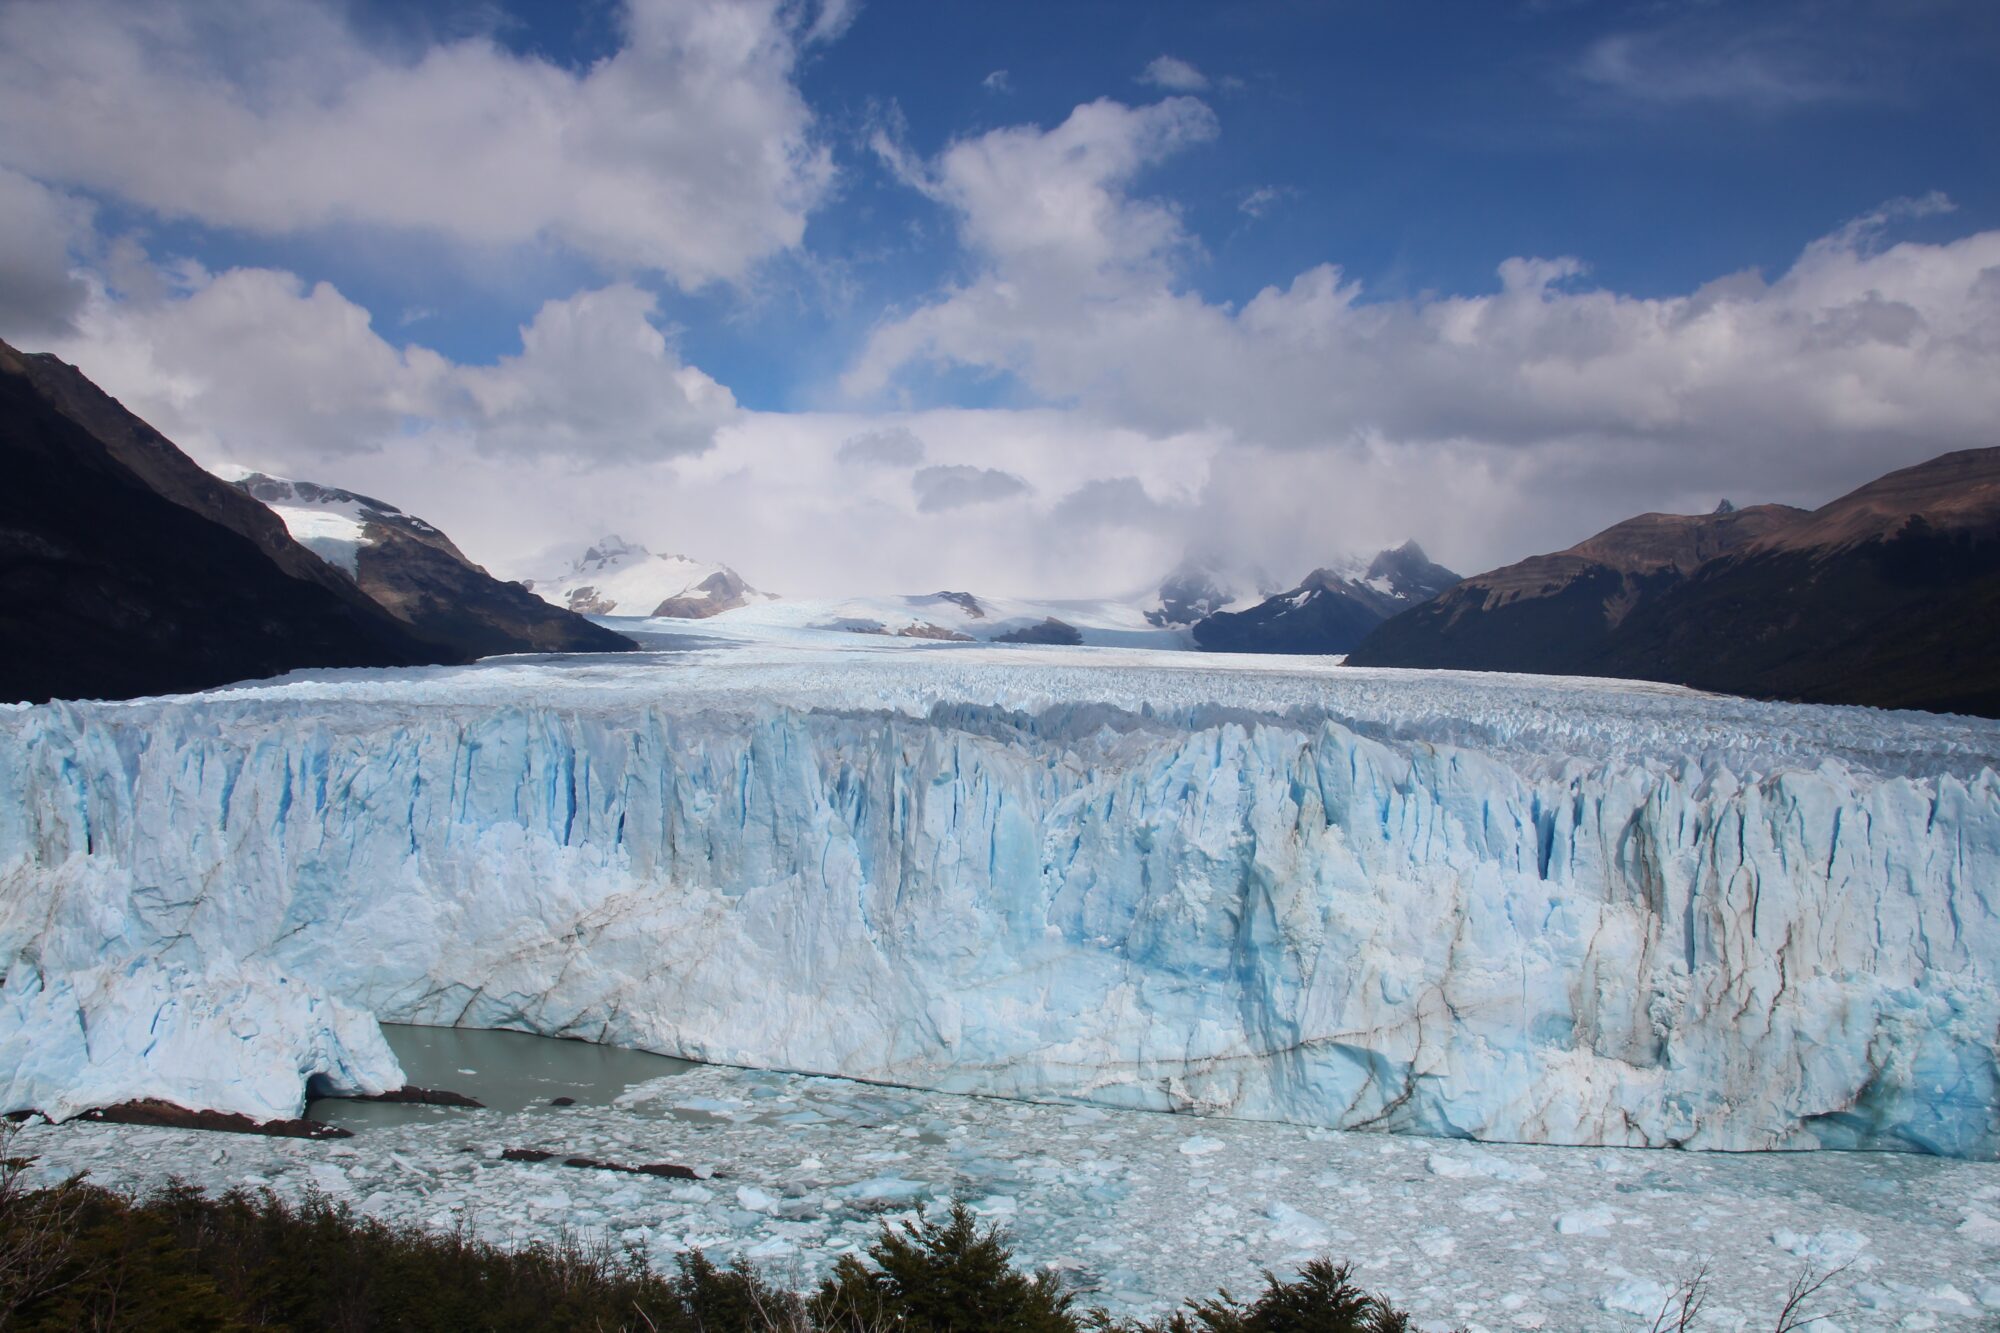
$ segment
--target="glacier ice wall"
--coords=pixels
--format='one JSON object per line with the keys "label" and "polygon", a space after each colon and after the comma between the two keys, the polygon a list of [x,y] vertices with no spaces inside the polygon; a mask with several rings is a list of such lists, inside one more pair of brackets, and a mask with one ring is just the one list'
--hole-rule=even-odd
{"label": "glacier ice wall", "polygon": [[0,1108],[37,1111],[61,1121],[86,1110],[146,1099],[270,1120],[299,1116],[308,1084],[324,1094],[376,1094],[403,1086],[400,1066],[371,1015],[313,992],[265,963],[234,964],[216,957],[201,969],[168,965],[143,953],[92,966],[44,974],[38,967],[14,965],[0,991]]}
{"label": "glacier ice wall", "polygon": [[[1508,722],[1502,697],[1489,727],[1412,728],[1420,687],[1387,687],[1374,710],[1132,707],[1144,679],[1113,701],[902,705],[853,688],[834,698],[649,689],[596,698],[503,689],[480,700],[352,686],[301,702],[276,695],[0,710],[0,958],[54,980],[129,956],[190,968],[262,965],[385,1020],[505,1027],[612,1042],[708,1061],[832,1073],[937,1088],[1506,1140],[1715,1148],[1898,1147],[1989,1158],[1999,1149],[2000,781],[1984,761],[1931,756],[1908,738],[1773,758],[1764,739],[1798,723],[1866,732],[1880,714],[1760,706],[1733,747],[1477,743]],[[1682,695],[1680,731],[1700,735],[1706,701]]]}

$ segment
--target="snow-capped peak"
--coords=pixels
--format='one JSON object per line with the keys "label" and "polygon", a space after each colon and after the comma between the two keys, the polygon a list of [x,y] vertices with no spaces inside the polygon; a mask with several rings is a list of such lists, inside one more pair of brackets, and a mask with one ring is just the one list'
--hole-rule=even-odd
{"label": "snow-capped peak", "polygon": [[629,542],[615,534],[608,534],[597,539],[578,559],[572,567],[580,571],[586,568],[601,568],[629,557],[647,557],[653,554],[643,545]]}
{"label": "snow-capped peak", "polygon": [[559,572],[522,581],[527,587],[548,602],[582,614],[702,618],[754,602],[774,600],[772,595],[753,589],[730,567],[673,554],[659,554],[615,534],[605,534]]}

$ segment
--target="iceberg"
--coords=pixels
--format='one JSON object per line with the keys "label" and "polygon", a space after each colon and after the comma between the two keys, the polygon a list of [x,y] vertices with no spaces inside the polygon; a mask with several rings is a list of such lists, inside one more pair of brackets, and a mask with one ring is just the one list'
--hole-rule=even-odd
{"label": "iceberg", "polygon": [[[475,668],[323,673],[167,700],[0,709],[0,959],[9,960],[0,1060],[86,1039],[44,996],[111,968],[135,968],[151,995],[248,968],[323,1002],[322,1017],[270,1019],[294,1037],[246,1043],[214,1023],[188,1027],[170,1061],[131,1034],[98,1038],[70,1084],[51,1055],[6,1085],[6,1107],[142,1095],[215,1102],[218,1068],[294,1104],[313,1073],[364,1082],[393,1076],[342,1006],[388,1021],[507,1028],[625,1045],[701,1061],[844,1076],[932,1089],[1501,1141],[1729,1149],[1894,1148],[1990,1159],[1999,1149],[2000,725],[1968,719],[1757,703],[1651,685],[1343,668],[1289,658],[1227,664],[1190,654],[919,645],[832,650],[787,642],[605,660],[499,658]],[[238,1011],[265,1020],[273,985],[236,990]],[[152,1000],[102,1010],[140,1024]]]}

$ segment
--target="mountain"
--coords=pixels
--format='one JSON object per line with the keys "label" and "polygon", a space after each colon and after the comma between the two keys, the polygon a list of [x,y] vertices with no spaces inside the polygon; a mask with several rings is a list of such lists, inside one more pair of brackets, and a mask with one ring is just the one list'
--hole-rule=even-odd
{"label": "mountain", "polygon": [[0,529],[0,701],[125,697],[185,691],[312,666],[387,666],[458,661],[460,655],[421,640],[369,599],[348,578],[293,540],[277,515],[210,474],[69,365],[48,354],[28,354],[0,342]]}
{"label": "mountain", "polygon": [[1404,665],[1459,666],[1537,673],[1589,673],[1577,665],[1597,651],[1634,608],[1679,583],[1710,560],[1793,526],[1806,511],[1771,504],[1740,509],[1725,505],[1712,514],[1696,516],[1649,513],[1624,521],[1570,548],[1467,579],[1424,606],[1385,625],[1349,656],[1352,664],[1381,664],[1385,655]]}
{"label": "mountain", "polygon": [[523,652],[611,652],[632,650],[636,643],[566,610],[554,607],[519,584],[496,579],[468,559],[438,528],[385,502],[337,488],[251,473],[233,484],[277,514],[297,541],[353,578],[365,594],[420,635],[470,657]]}
{"label": "mountain", "polygon": [[1188,628],[1219,611],[1249,607],[1275,592],[1278,585],[1260,570],[1241,566],[1218,558],[1189,556],[1162,580],[1154,594],[1140,601],[1147,622],[1159,628]]}
{"label": "mountain", "polygon": [[1810,512],[1770,504],[1697,516],[1649,514],[1621,523],[1572,548],[1470,578],[1436,601],[1387,622],[1349,657],[1353,664],[1468,668],[1650,679],[1751,696],[2000,715],[2000,448],[1956,452],[1895,472]]}
{"label": "mountain", "polygon": [[614,535],[606,535],[558,574],[523,581],[525,586],[547,602],[580,614],[699,619],[754,603],[775,600],[773,595],[755,590],[728,566],[699,562],[680,555],[658,555]]}
{"label": "mountain", "polygon": [[1222,611],[1208,616],[1193,625],[1193,636],[1201,649],[1224,652],[1331,654],[1347,653],[1384,620],[1429,599],[1458,581],[1458,575],[1431,561],[1415,541],[1407,541],[1403,546],[1378,553],[1365,568],[1316,569],[1298,586],[1239,612]]}

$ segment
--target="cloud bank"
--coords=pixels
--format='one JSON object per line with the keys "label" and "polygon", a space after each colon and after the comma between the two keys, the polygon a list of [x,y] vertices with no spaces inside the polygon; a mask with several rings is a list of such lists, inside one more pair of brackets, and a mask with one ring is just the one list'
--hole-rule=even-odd
{"label": "cloud bank", "polygon": [[401,449],[414,437],[440,433],[462,437],[472,452],[491,460],[538,455],[587,469],[608,461],[661,459],[703,451],[738,411],[730,391],[685,363],[651,320],[656,298],[624,283],[547,302],[520,332],[521,351],[490,365],[460,365],[420,345],[395,346],[376,332],[370,314],[327,283],[308,284],[292,273],[242,268],[215,275],[183,265],[154,275],[173,289],[158,299],[117,299],[100,288],[77,317],[77,333],[50,343],[176,441],[209,460],[229,460],[311,479],[355,455]]}
{"label": "cloud bank", "polygon": [[[877,320],[818,412],[754,412],[684,353],[662,303],[672,286],[754,282],[760,265],[793,248],[834,184],[833,161],[794,79],[807,52],[855,20],[852,4],[639,0],[625,11],[616,51],[589,68],[563,68],[472,36],[407,52],[362,39],[339,10],[299,0],[263,0],[229,15],[192,5],[22,0],[0,9],[0,116],[34,131],[0,137],[0,334],[63,354],[196,454],[374,492],[437,522],[502,573],[532,568],[538,548],[607,532],[736,564],[757,585],[800,594],[956,586],[991,592],[1076,596],[1144,588],[1195,548],[1291,578],[1336,556],[1418,537],[1437,558],[1468,571],[1565,545],[1642,508],[1707,509],[1719,498],[1817,503],[1889,468],[1956,447],[2000,444],[2000,232],[1926,243],[1899,239],[1908,221],[1949,207],[1939,198],[1894,202],[1808,241],[1779,272],[1722,274],[1690,291],[1639,296],[1595,284],[1584,258],[1508,257],[1485,290],[1381,298],[1332,262],[1309,266],[1237,302],[1205,295],[1206,254],[1180,205],[1153,192],[1161,165],[1213,149],[1225,126],[1198,97],[1087,101],[1053,124],[1008,124],[920,155],[885,131],[873,148],[945,225],[953,279]],[[278,235],[346,225],[423,232],[462,247],[562,247],[605,271],[543,301],[502,355],[461,361],[425,345],[429,311],[367,308],[338,287],[276,264],[209,268],[96,228],[121,213]],[[1708,92],[1664,79],[1679,48],[1663,36],[1584,54],[1605,75],[1649,71],[1659,101],[1700,102]],[[917,408],[968,380],[1001,387],[1010,409]],[[1273,184],[1222,196],[1225,212],[1255,221],[1292,195]],[[1177,94],[1202,88],[1201,72],[1169,56],[1146,79]]]}
{"label": "cloud bank", "polygon": [[[2000,339],[2000,233],[1978,233],[1944,244],[1890,243],[1887,231],[1900,217],[1942,208],[1939,200],[1901,201],[1808,245],[1780,275],[1728,274],[1683,295],[1644,299],[1593,286],[1579,259],[1515,257],[1499,265],[1497,291],[1376,301],[1332,263],[1316,266],[1236,307],[1205,300],[1191,284],[1193,246],[1171,206],[1132,191],[1137,169],[1213,136],[1216,122],[1201,103],[1180,97],[1142,108],[1092,102],[1053,128],[1011,127],[957,143],[912,172],[926,193],[951,210],[976,275],[878,327],[848,373],[846,387],[863,401],[927,365],[1008,373],[1035,394],[1151,435],[1210,430],[1257,454],[1256,466],[1277,477],[1315,469],[1273,460],[1288,452],[1330,458],[1348,482],[1324,500],[1330,515],[1364,479],[1448,497],[1461,476],[1503,489],[1448,521],[1487,530],[1457,552],[1474,563],[1524,553],[1507,488],[1527,487],[1606,523],[1629,512],[1635,495],[1691,501],[1720,489],[1757,498],[1824,499],[1884,469],[1952,448],[1993,444],[2000,378],[1990,374]],[[1429,541],[1444,512],[1408,510],[1407,522]],[[1557,528],[1527,549],[1555,547],[1587,534]]]}
{"label": "cloud bank", "polygon": [[305,0],[263,0],[217,7],[149,0],[18,0],[0,8],[0,123],[34,129],[0,136],[0,163],[48,183],[108,192],[165,217],[276,235],[352,223],[429,232],[463,244],[493,248],[552,241],[614,268],[654,270],[685,287],[741,278],[758,259],[800,244],[807,216],[831,187],[832,160],[792,79],[802,43],[837,35],[852,6],[823,4],[803,23],[804,7],[775,0],[633,0],[624,11],[621,49],[580,72],[508,52],[486,37],[470,37],[410,53],[378,48],[358,35],[338,8]]}

